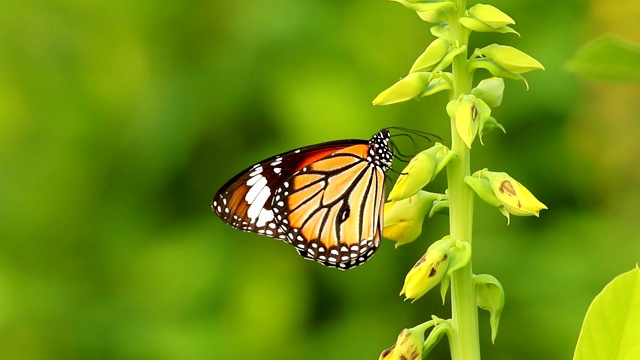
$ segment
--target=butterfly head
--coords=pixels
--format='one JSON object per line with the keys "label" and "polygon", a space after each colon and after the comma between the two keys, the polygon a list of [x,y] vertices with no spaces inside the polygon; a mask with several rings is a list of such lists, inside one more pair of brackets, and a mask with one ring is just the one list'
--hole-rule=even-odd
{"label": "butterfly head", "polygon": [[374,135],[369,142],[369,157],[371,158],[371,162],[385,171],[391,168],[392,164],[393,156],[393,152],[389,146],[390,134],[387,129],[383,129]]}

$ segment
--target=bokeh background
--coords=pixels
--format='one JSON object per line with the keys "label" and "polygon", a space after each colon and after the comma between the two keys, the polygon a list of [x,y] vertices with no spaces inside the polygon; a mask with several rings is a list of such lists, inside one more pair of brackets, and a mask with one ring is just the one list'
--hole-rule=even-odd
{"label": "bokeh background", "polygon": [[[422,239],[397,249],[387,240],[369,264],[344,273],[299,258],[291,247],[270,239],[233,230],[216,218],[209,208],[212,195],[229,178],[260,159],[291,148],[334,139],[367,138],[384,126],[405,126],[449,137],[444,95],[387,107],[373,107],[370,100],[408,71],[410,65],[432,39],[427,24],[399,4],[384,0],[164,1],[128,1],[29,0],[0,2],[0,359],[374,359],[393,342],[401,329],[450,312],[434,291],[413,304],[398,297],[405,274],[431,243],[447,233],[447,218],[442,216],[426,220]],[[491,2],[512,16],[521,35],[474,35],[471,46],[500,42],[518,47],[543,62],[547,71],[528,74],[529,92],[522,82],[508,81],[503,105],[492,112],[508,131],[485,134],[485,145],[473,148],[473,167],[510,172],[550,208],[538,218],[513,218],[508,228],[502,214],[476,201],[474,271],[495,275],[504,285],[507,300],[495,346],[491,344],[487,313],[480,314],[483,357],[490,359],[570,359],[583,317],[592,298],[615,276],[632,268],[640,259],[640,160],[639,85],[590,81],[565,71],[565,62],[590,38],[609,32],[640,42],[640,5],[635,1],[497,1]],[[428,359],[448,359],[448,346],[444,340]],[[442,178],[429,190],[444,191]]]}

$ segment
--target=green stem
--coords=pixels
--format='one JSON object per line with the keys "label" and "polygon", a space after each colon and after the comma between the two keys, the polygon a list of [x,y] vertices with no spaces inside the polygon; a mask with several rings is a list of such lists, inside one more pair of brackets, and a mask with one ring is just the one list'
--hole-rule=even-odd
{"label": "green stem", "polygon": [[[471,260],[468,265],[454,272],[451,276],[452,333],[450,340],[450,347],[452,360],[475,360],[480,359],[480,354],[477,311],[475,287],[473,280]],[[473,192],[464,182],[464,177],[470,175],[470,150],[459,135],[452,119],[451,124],[452,149],[458,157],[449,162],[447,169],[450,215],[450,234],[453,239],[472,243],[473,205]],[[469,94],[471,89],[472,77],[467,70],[467,51],[453,58],[452,71],[454,79],[454,87],[451,93],[452,100],[464,94]],[[453,39],[461,46],[468,44],[469,31],[458,24],[458,19],[463,16],[466,8],[466,0],[454,0],[458,10],[449,23]]]}

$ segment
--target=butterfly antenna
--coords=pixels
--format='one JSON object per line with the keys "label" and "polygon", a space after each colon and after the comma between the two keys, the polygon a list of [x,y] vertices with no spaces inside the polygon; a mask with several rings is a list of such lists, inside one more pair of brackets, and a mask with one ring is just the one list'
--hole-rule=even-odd
{"label": "butterfly antenna", "polygon": [[419,136],[425,139],[430,142],[433,142],[432,138],[436,138],[439,142],[444,140],[439,136],[435,134],[430,133],[417,130],[408,128],[400,127],[389,127],[386,129],[393,130],[404,131],[404,132],[418,136]]}
{"label": "butterfly antenna", "polygon": [[389,182],[393,183],[393,179],[387,174],[385,172],[385,176],[386,180],[390,181]]}
{"label": "butterfly antenna", "polygon": [[[399,176],[408,175],[408,173],[406,173],[392,169],[389,169],[389,171],[394,173],[398,175],[398,177],[399,179]],[[390,177],[388,173],[385,173],[385,178],[388,180],[393,183],[393,179]]]}
{"label": "butterfly antenna", "polygon": [[[410,155],[403,154],[399,149],[397,145],[393,142],[390,142],[391,145],[393,156],[400,161],[406,163],[411,159]],[[393,136],[398,136],[402,135],[409,136],[405,134],[399,134]]]}

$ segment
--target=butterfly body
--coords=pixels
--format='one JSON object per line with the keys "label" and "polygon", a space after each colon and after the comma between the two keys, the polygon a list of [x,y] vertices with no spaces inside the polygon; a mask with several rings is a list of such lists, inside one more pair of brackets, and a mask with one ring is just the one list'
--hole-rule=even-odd
{"label": "butterfly body", "polygon": [[213,199],[212,208],[221,219],[232,227],[282,240],[293,245],[301,256],[317,261],[324,265],[341,269],[348,269],[363,263],[371,257],[379,246],[382,234],[382,216],[385,192],[385,173],[391,166],[393,154],[388,145],[390,136],[388,130],[383,129],[368,140],[341,140],[308,146],[277,155],[256,164],[237,175],[221,188]]}

